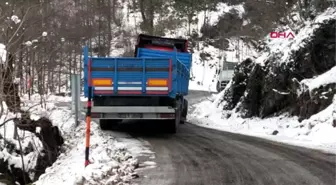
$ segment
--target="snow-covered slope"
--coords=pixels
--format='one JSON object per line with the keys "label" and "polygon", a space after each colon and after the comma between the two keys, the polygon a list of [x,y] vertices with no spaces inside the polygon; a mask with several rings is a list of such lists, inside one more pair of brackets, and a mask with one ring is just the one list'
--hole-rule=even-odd
{"label": "snow-covered slope", "polygon": [[[210,45],[208,41],[196,41],[196,45],[192,48],[193,52],[193,60],[191,72],[193,77],[190,81],[190,89],[197,90],[216,91],[217,77],[216,70],[224,60],[225,57],[227,61],[234,62],[240,62],[249,57],[252,57],[256,55],[255,48],[251,45],[238,38],[231,38],[229,41],[229,47],[227,50],[223,50]],[[163,36],[166,37],[176,38],[178,37],[189,38],[189,30],[197,33],[198,37],[202,37],[201,30],[205,19],[208,24],[213,25],[218,22],[219,18],[232,10],[236,10],[241,17],[245,12],[243,4],[231,6],[226,3],[218,3],[216,10],[212,11],[206,13],[202,11],[197,14],[197,21],[189,26],[187,22],[183,21],[176,29],[166,30]],[[132,51],[135,43],[137,34],[141,33],[139,26],[142,20],[140,12],[133,12],[127,5],[126,1],[121,11],[122,19],[122,29],[130,35],[131,37],[122,34],[114,38],[112,42],[113,47],[111,52],[111,56],[119,56],[125,52],[125,47],[117,47],[120,42],[125,38],[131,38],[129,47]],[[158,21],[163,19],[167,19],[171,16],[177,16],[174,9],[171,5],[168,9],[169,12],[167,17],[162,17],[156,16],[154,20],[155,24],[159,24]],[[200,57],[206,53],[207,58]]]}
{"label": "snow-covered slope", "polygon": [[[45,171],[34,184],[39,185],[62,184],[62,185],[85,184],[106,184],[129,183],[132,178],[136,177],[135,169],[139,164],[136,156],[153,156],[152,152],[146,148],[142,142],[132,139],[126,134],[110,132],[103,132],[95,121],[91,123],[90,165],[84,168],[85,154],[85,121],[81,121],[77,128],[75,119],[70,109],[70,104],[71,98],[67,97],[49,96],[43,97],[47,107],[40,107],[41,95],[32,95],[29,101],[27,95],[20,98],[24,104],[23,109],[32,111],[31,119],[36,120],[42,117],[48,118],[52,121],[53,126],[57,126],[60,130],[65,142],[62,146],[62,152],[52,166],[48,167]],[[22,150],[27,152],[23,156],[25,170],[29,175],[29,179],[25,179],[29,181],[34,180],[39,155],[43,149],[43,145],[37,136],[31,132],[19,130],[18,135],[20,139]],[[0,119],[0,123],[4,123],[4,121],[9,120],[0,131],[0,135],[5,139],[7,143],[13,143],[14,149],[20,151],[20,146],[17,139],[13,139],[15,129],[12,118],[18,116],[11,113],[3,115]],[[15,155],[15,152],[4,147],[4,139],[1,139],[1,145],[0,158],[8,163],[8,169],[12,164],[16,168],[22,169],[22,160],[20,155]],[[3,108],[6,113],[7,108],[4,103]],[[40,127],[37,127],[36,132],[41,132]],[[80,119],[84,120],[84,116]]]}
{"label": "snow-covered slope", "polygon": [[[264,103],[270,100],[264,99],[260,102],[264,95],[259,97],[258,88],[282,87],[281,81],[275,80],[271,81],[278,84],[263,84],[269,81],[256,82],[262,75],[270,79],[282,75],[279,79],[287,80],[284,75],[279,73],[291,74],[293,71],[307,74],[298,67],[301,63],[314,65],[314,62],[323,62],[321,61],[308,58],[302,60],[298,60],[294,57],[299,55],[315,51],[307,51],[306,47],[309,47],[311,42],[315,43],[319,43],[322,37],[316,38],[323,26],[323,34],[327,36],[328,28],[332,38],[332,31],[329,25],[334,25],[336,17],[336,8],[329,8],[310,22],[307,21],[294,39],[289,40],[283,39],[279,40],[270,40],[265,50],[257,60],[256,63],[246,64],[252,66],[252,70],[247,73],[247,80],[243,82],[246,88],[241,95],[237,95],[236,92],[229,92],[233,86],[234,80],[220,93],[209,99],[194,106],[195,110],[189,117],[190,122],[204,126],[228,131],[241,133],[256,136],[287,143],[324,150],[336,153],[336,97],[335,92],[336,86],[336,69],[335,71],[336,62],[333,57],[334,53],[324,54],[329,61],[325,63],[332,67],[328,70],[324,65],[319,71],[325,70],[310,78],[303,78],[297,85],[297,91],[291,91],[292,85],[286,85],[287,91],[283,92],[273,88],[273,90],[278,96],[272,95],[268,98],[283,98],[278,101],[268,103],[280,102],[284,104],[284,100],[289,96],[293,97],[293,101],[287,105],[295,107],[284,107],[286,111],[293,109],[298,112],[299,116],[294,116],[283,110],[275,116],[271,116],[263,119],[256,117],[243,118],[242,113],[247,108],[254,111],[258,108],[256,104]],[[229,104],[227,96],[238,97],[238,101],[232,110],[224,108]],[[332,43],[328,47],[336,47]],[[254,77],[249,75],[255,75],[256,79],[249,79]],[[244,107],[244,103],[252,107]],[[288,79],[295,81],[294,77]],[[264,107],[260,107],[262,112]],[[316,69],[320,66],[315,65]],[[320,47],[326,47],[321,44]],[[252,90],[254,94],[250,94]],[[331,104],[327,104],[330,100]],[[251,102],[255,102],[254,106]],[[321,111],[320,107],[324,107]],[[259,116],[257,112],[255,116]],[[287,68],[287,65],[292,67]]]}
{"label": "snow-covered slope", "polygon": [[[223,111],[222,106],[217,106],[215,98],[220,98],[220,94],[212,98],[212,101],[207,100],[195,105],[195,110],[190,114],[188,119],[192,123],[202,126],[231,132],[238,133],[260,137],[277,141],[311,148],[314,148],[326,151],[336,153],[336,129],[333,125],[333,122],[336,118],[336,95],[332,104],[322,111],[301,122],[299,122],[297,117],[291,117],[286,114],[280,116],[263,119],[259,118],[250,118],[242,119],[239,115],[232,111]],[[225,117],[230,114],[229,118]]]}
{"label": "snow-covered slope", "polygon": [[[152,155],[152,152],[150,151],[139,141],[130,138],[125,134],[119,134],[112,132],[103,132],[95,121],[91,123],[90,164],[86,168],[84,167],[85,147],[85,122],[81,121],[78,127],[76,127],[74,118],[69,106],[69,98],[63,98],[54,96],[50,96],[47,101],[53,106],[53,110],[47,112],[42,110],[33,112],[48,114],[48,116],[62,131],[65,142],[62,153],[51,167],[47,168],[45,173],[34,184],[39,185],[60,184],[64,185],[83,184],[106,184],[129,183],[132,178],[136,175],[135,169],[139,164],[136,157],[140,155],[145,156]],[[41,116],[39,113],[36,117]]]}
{"label": "snow-covered slope", "polygon": [[[295,39],[291,38],[285,39],[281,38],[271,39],[268,34],[267,38],[266,36],[267,43],[266,47],[262,53],[262,54],[256,61],[257,63],[264,64],[265,61],[272,57],[281,56],[280,62],[284,62],[284,63],[294,61],[289,57],[298,50],[303,47],[308,43],[307,41],[312,39],[313,33],[322,25],[320,24],[336,17],[336,8],[329,8],[312,21],[307,21],[303,23],[304,27],[299,30],[298,34],[294,33]],[[283,31],[289,34],[294,32],[289,28]]]}

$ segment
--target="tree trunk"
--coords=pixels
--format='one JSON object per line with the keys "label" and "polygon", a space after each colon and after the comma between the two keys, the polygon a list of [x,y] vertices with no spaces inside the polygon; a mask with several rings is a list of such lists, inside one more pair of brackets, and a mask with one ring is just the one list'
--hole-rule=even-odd
{"label": "tree trunk", "polygon": [[[107,35],[108,33],[107,42],[107,54],[108,56],[111,51],[111,47],[112,35],[112,30],[111,23],[112,25],[111,16],[111,2],[112,1],[108,0],[108,14],[107,18],[108,24],[108,31]],[[115,23],[115,7],[116,2],[117,1],[113,0],[113,10],[112,8],[113,12],[114,21]]]}

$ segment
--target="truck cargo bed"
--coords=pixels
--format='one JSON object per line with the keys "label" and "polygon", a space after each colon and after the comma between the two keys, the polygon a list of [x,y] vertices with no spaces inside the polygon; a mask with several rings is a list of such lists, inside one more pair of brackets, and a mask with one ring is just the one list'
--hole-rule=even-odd
{"label": "truck cargo bed", "polygon": [[88,94],[88,87],[93,86],[93,96],[168,96],[171,98],[175,98],[178,94],[183,96],[188,94],[189,76],[189,72],[191,60],[191,55],[188,53],[181,53],[165,51],[157,51],[153,53],[153,50],[142,48],[138,50],[141,57],[133,58],[114,58],[92,57],[88,57],[88,49],[87,46],[84,50],[84,93],[87,98]]}

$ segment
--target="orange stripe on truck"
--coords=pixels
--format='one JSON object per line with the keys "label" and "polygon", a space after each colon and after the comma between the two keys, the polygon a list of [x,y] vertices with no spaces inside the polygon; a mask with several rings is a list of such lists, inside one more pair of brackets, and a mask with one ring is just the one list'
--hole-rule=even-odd
{"label": "orange stripe on truck", "polygon": [[167,87],[168,85],[168,80],[166,79],[148,79],[147,82],[148,86],[153,87],[153,86],[158,87]]}
{"label": "orange stripe on truck", "polygon": [[112,86],[113,82],[112,79],[106,78],[96,78],[92,79],[92,85],[95,86]]}

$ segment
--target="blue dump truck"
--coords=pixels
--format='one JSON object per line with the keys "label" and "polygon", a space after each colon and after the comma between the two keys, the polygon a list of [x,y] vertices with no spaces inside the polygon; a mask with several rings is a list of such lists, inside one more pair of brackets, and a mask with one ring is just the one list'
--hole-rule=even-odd
{"label": "blue dump truck", "polygon": [[162,124],[167,132],[172,133],[176,133],[179,124],[186,121],[188,107],[188,103],[185,97],[188,93],[189,80],[192,61],[192,55],[188,51],[188,41],[184,39],[177,39],[157,37],[143,34],[139,34],[137,42],[134,57],[119,57],[115,58],[97,57],[89,57],[87,47],[84,48],[84,91],[85,97],[88,97],[89,89],[92,89],[92,94],[91,117],[98,119],[101,129],[112,128],[124,120],[158,120],[158,124]]}

